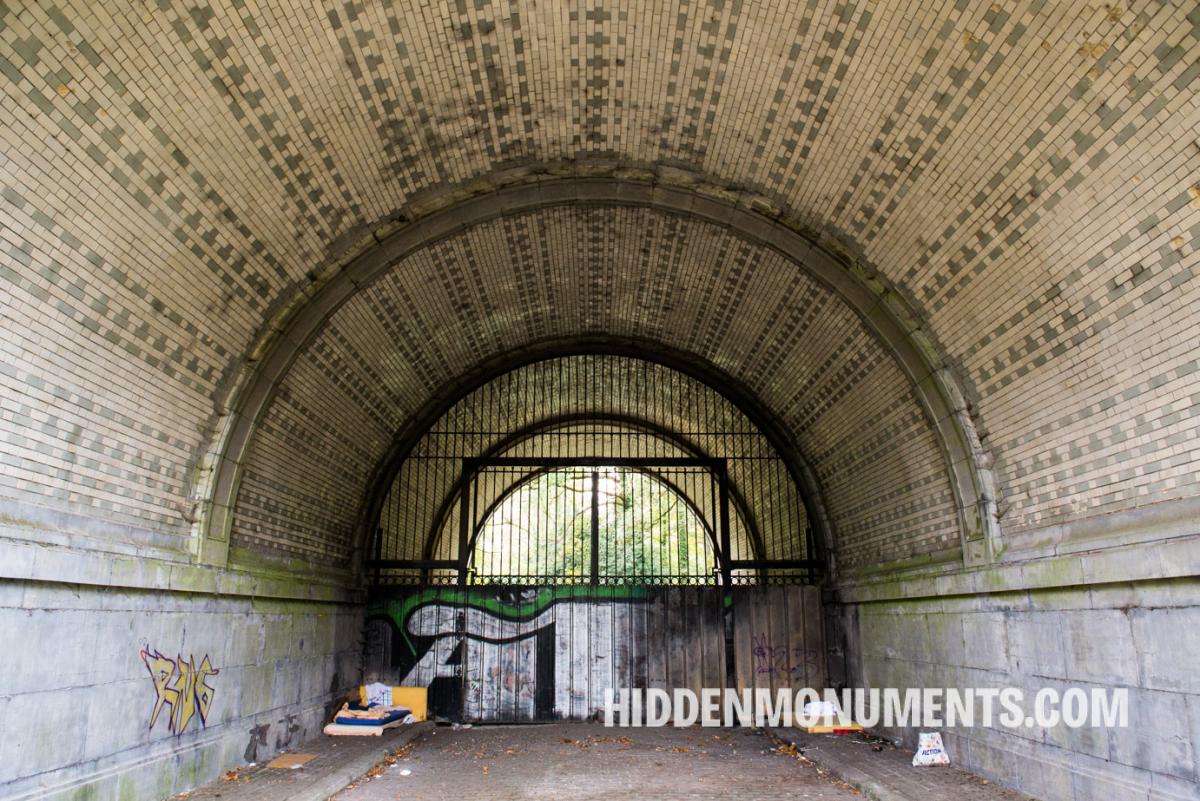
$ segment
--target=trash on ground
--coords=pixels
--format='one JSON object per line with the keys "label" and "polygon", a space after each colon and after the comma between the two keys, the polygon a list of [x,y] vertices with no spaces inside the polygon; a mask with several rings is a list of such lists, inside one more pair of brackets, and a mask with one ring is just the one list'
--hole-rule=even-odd
{"label": "trash on ground", "polygon": [[417,720],[426,720],[428,716],[428,688],[420,687],[391,686],[378,682],[358,687],[358,702],[361,707],[406,707]]}
{"label": "trash on ground", "polygon": [[913,766],[924,766],[949,765],[950,761],[944,747],[940,733],[934,732],[920,732],[918,749],[912,760]]}
{"label": "trash on ground", "polygon": [[324,727],[323,732],[330,736],[344,736],[381,735],[385,729],[416,723],[420,719],[409,707],[374,703],[364,705],[358,703],[348,702],[342,704],[331,723]]}
{"label": "trash on ground", "polygon": [[282,769],[299,769],[316,757],[312,754],[285,754],[279,756],[267,763],[267,768]]}
{"label": "trash on ground", "polygon": [[807,702],[803,708],[802,719],[797,727],[810,734],[843,734],[863,731],[863,726],[850,720],[848,715],[844,716],[835,703],[828,701]]}
{"label": "trash on ground", "polygon": [[864,731],[860,724],[852,721],[843,722],[835,716],[818,718],[809,725],[801,726],[802,730],[810,734],[845,734]]}

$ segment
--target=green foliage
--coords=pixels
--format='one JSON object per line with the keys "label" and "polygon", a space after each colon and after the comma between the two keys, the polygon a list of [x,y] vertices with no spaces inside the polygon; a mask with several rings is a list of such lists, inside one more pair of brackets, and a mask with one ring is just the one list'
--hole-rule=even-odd
{"label": "green foliage", "polygon": [[[543,472],[527,480],[499,505],[480,530],[474,562],[478,576],[535,576],[561,580],[585,580],[590,576],[593,480],[591,469],[567,468]],[[598,469],[597,500],[599,539],[599,576],[629,579],[676,576],[712,576],[714,561],[710,539],[702,520],[680,494],[652,474],[636,470],[610,467]]]}

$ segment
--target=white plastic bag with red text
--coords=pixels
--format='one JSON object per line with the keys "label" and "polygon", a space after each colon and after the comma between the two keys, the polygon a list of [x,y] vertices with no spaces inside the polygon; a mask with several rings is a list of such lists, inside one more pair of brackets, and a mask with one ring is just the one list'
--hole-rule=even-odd
{"label": "white plastic bag with red text", "polygon": [[935,732],[931,733],[921,732],[919,736],[919,743],[917,751],[912,760],[913,766],[949,765],[949,757],[945,750],[940,733]]}

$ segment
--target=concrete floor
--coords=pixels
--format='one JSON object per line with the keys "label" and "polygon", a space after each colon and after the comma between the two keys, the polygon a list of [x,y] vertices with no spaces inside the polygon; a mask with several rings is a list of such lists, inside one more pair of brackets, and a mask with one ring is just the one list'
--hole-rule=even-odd
{"label": "concrete floor", "polygon": [[485,798],[617,801],[621,799],[821,799],[862,801],[860,793],[809,763],[775,751],[773,740],[749,730],[694,729],[609,729],[597,724],[565,723],[543,725],[478,727],[457,731],[441,728],[426,734],[404,758],[382,768],[381,773],[334,796],[339,801],[394,801],[398,798],[445,799]]}
{"label": "concrete floor", "polygon": [[226,779],[175,797],[192,801],[328,801],[376,801],[490,798],[572,801],[623,799],[863,799],[876,801],[1029,801],[1023,796],[956,768],[912,768],[908,750],[886,747],[877,740],[858,736],[805,735],[794,730],[708,729],[608,729],[598,724],[574,723],[516,726],[488,726],[457,730],[427,723],[391,730],[382,737],[314,738],[293,751],[311,758],[299,770],[273,769],[264,763],[230,772]]}

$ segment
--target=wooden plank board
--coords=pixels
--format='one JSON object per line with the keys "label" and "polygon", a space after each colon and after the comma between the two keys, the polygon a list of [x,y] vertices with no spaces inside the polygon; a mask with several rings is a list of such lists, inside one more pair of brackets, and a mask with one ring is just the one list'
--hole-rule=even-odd
{"label": "wooden plank board", "polygon": [[685,654],[687,673],[686,686],[698,697],[705,684],[704,667],[704,657],[705,645],[701,595],[692,587],[682,587],[681,591],[685,600],[684,607],[684,619],[686,636],[685,643]]}
{"label": "wooden plank board", "polygon": [[805,732],[812,734],[839,734],[863,731],[863,727],[856,723],[851,722],[844,725],[832,722],[824,722],[812,726],[802,727]]}
{"label": "wooden plank board", "polygon": [[299,768],[316,758],[315,754],[307,754],[293,753],[291,754],[283,754],[275,758],[267,763],[266,767],[276,769],[294,769]]}
{"label": "wooden plank board", "polygon": [[615,686],[613,666],[614,646],[612,635],[613,626],[612,621],[614,605],[608,602],[593,602],[588,604],[589,620],[588,696],[589,700],[588,716],[604,710],[604,690]]}
{"label": "wooden plank board", "polygon": [[575,587],[572,593],[571,618],[570,669],[571,695],[571,717],[575,719],[585,719],[589,713],[590,687],[589,688],[590,670],[588,663],[590,657],[589,646],[589,627],[590,619],[587,601],[587,588]]}
{"label": "wooden plank board", "polygon": [[[499,704],[499,655],[500,647],[492,646],[468,636],[464,643],[463,671],[466,680],[465,685],[471,690],[464,697],[464,715],[471,720],[499,720],[503,716]],[[474,615],[467,609],[468,620],[467,634],[477,633],[488,638],[495,639],[499,633],[499,621],[490,615],[484,616]]]}
{"label": "wooden plank board", "polygon": [[704,607],[707,599],[693,587],[684,588],[689,596],[689,655],[692,662],[689,686],[698,696],[700,692],[707,684],[707,672],[708,654],[711,644],[706,638],[707,630]]}
{"label": "wooden plank board", "polygon": [[721,687],[718,660],[722,639],[721,633],[716,623],[716,611],[719,605],[719,595],[708,588],[695,588],[700,612],[703,663],[701,687]]}
{"label": "wooden plank board", "polygon": [[612,645],[612,655],[610,669],[612,675],[611,686],[614,691],[632,686],[631,674],[632,660],[630,638],[632,634],[631,618],[636,611],[634,605],[623,602],[608,603],[610,610],[610,638]]}
{"label": "wooden plank board", "polygon": [[751,590],[751,631],[753,644],[755,688],[773,690],[775,685],[770,637],[771,613],[769,598],[767,592],[768,588],[759,586]]}
{"label": "wooden plank board", "polygon": [[[436,631],[441,632],[440,648],[435,644],[436,653],[435,659],[424,664],[422,673],[421,682],[427,686],[438,677],[440,666],[444,656],[448,656],[457,645],[454,635],[456,618],[458,613],[455,607],[445,603],[440,603],[434,614],[436,622]],[[463,711],[462,706],[452,710],[447,708],[443,711],[459,714]],[[447,707],[454,700],[452,696],[446,699],[442,707]],[[460,677],[460,687],[465,688],[465,677]],[[460,691],[459,698],[460,703],[466,693]]]}
{"label": "wooden plank board", "polygon": [[572,628],[572,604],[559,602],[554,609],[555,640],[554,645],[554,714],[560,718],[571,718],[572,689],[571,658]]}
{"label": "wooden plank board", "polygon": [[733,609],[735,673],[733,687],[739,690],[754,688],[754,659],[752,651],[753,647],[751,636],[750,603],[750,595],[749,588],[739,587],[732,590]]}
{"label": "wooden plank board", "polygon": [[788,658],[791,675],[791,687],[794,692],[807,687],[812,687],[807,657],[807,640],[805,628],[804,602],[801,587],[793,585],[782,586],[787,620],[787,634],[784,642],[788,650]]}
{"label": "wooden plank board", "polygon": [[769,625],[772,668],[773,690],[786,689],[791,691],[793,683],[793,662],[790,647],[788,596],[789,587],[784,585],[771,585],[767,588],[767,601],[771,616]]}
{"label": "wooden plank board", "polygon": [[706,679],[706,686],[721,688],[729,687],[726,672],[725,620],[723,602],[723,593],[710,591],[705,594],[708,625],[706,637],[710,647],[707,653],[708,666],[708,675]]}
{"label": "wooden plank board", "polygon": [[631,625],[629,634],[631,659],[630,672],[630,686],[643,689],[649,686],[649,666],[648,662],[649,652],[649,603],[640,602],[635,605],[630,616]]}
{"label": "wooden plank board", "polygon": [[652,600],[647,606],[646,640],[647,686],[666,689],[668,685],[668,652],[666,602],[665,593],[657,590]]}
{"label": "wooden plank board", "polygon": [[666,632],[668,644],[668,690],[687,686],[685,636],[685,623],[682,606],[683,602],[680,587],[671,587],[666,590]]}
{"label": "wooden plank board", "polygon": [[810,667],[811,676],[810,681],[814,687],[820,689],[825,687],[827,683],[826,651],[824,637],[824,613],[820,588],[815,586],[805,586],[800,588],[803,597],[806,658]]}
{"label": "wooden plank board", "polygon": [[699,599],[693,588],[685,587],[680,589],[684,596],[683,613],[683,630],[685,634],[684,644],[686,675],[685,686],[698,696],[703,680],[702,672],[703,662],[703,655],[701,637],[701,624],[698,603]]}

